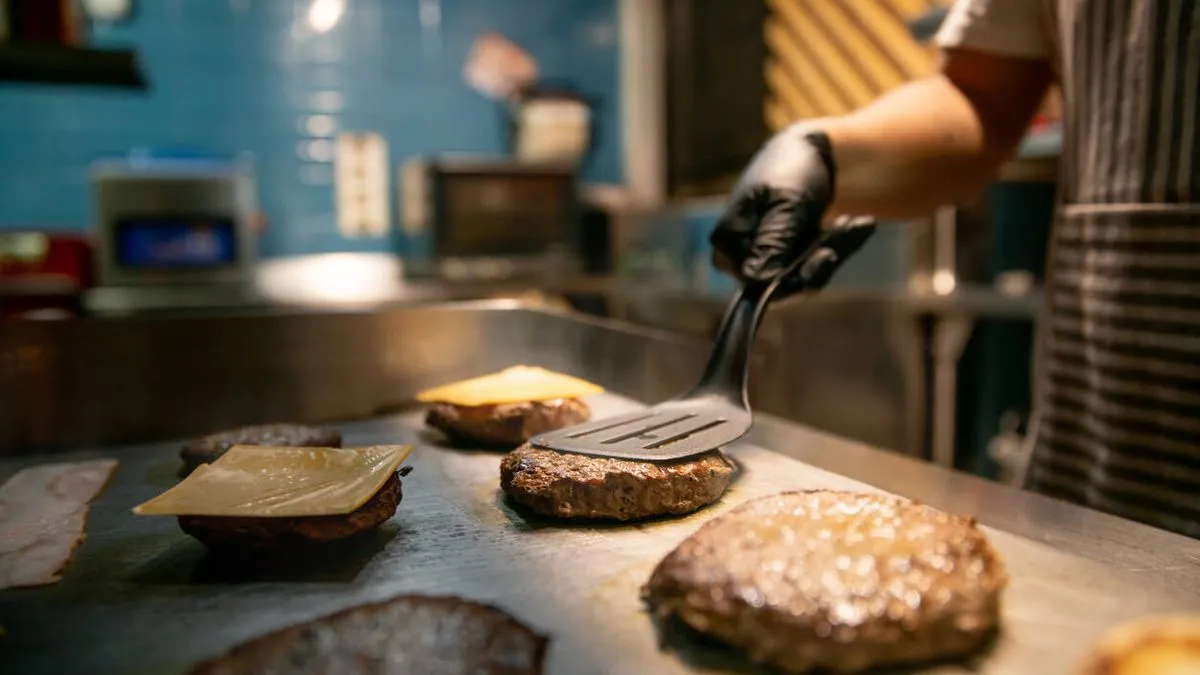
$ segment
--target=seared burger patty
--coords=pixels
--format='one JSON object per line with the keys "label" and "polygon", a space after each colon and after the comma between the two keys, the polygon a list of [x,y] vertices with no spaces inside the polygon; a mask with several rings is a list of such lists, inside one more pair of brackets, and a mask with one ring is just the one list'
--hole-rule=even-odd
{"label": "seared burger patty", "polygon": [[557,452],[524,445],[503,458],[500,469],[502,490],[514,501],[538,513],[552,517],[629,520],[692,512],[719,499],[732,480],[735,470],[733,463],[718,450],[678,461],[658,463],[615,459]]}
{"label": "seared burger patty", "polygon": [[819,669],[853,673],[876,665],[914,662],[963,654],[979,646],[998,624],[1001,592],[1007,580],[1002,563],[973,521],[893,496],[822,490],[786,493],[751,501],[704,525],[659,563],[644,590],[647,601],[659,616],[675,616],[694,629],[746,650],[752,660],[793,674]]}
{"label": "seared burger patty", "polygon": [[1078,672],[1078,675],[1177,675],[1200,672],[1200,613],[1153,615],[1122,624],[1108,631],[1097,643]]}
{"label": "seared burger patty", "polygon": [[178,521],[182,530],[213,549],[272,550],[302,545],[318,544],[347,538],[370,530],[389,520],[395,513],[402,498],[401,475],[406,475],[410,469],[406,467],[397,474],[393,474],[369,500],[350,514],[300,517],[257,517],[179,516]]}
{"label": "seared burger patty", "polygon": [[581,400],[573,398],[540,401],[478,406],[462,406],[444,403],[435,403],[429,408],[426,419],[428,425],[439,429],[455,442],[514,447],[523,444],[535,435],[589,421],[591,413],[590,408]]}
{"label": "seared burger patty", "polygon": [[201,464],[213,463],[234,445],[285,446],[300,447],[341,447],[342,441],[341,435],[337,430],[319,427],[296,424],[270,424],[243,427],[205,436],[187,441],[180,453],[188,473]]}
{"label": "seared burger patty", "polygon": [[433,675],[538,675],[541,671],[548,640],[498,608],[451,597],[429,597],[412,595],[356,607],[271,633],[240,645],[221,657],[200,664],[190,672],[194,675],[381,675],[418,673]]}

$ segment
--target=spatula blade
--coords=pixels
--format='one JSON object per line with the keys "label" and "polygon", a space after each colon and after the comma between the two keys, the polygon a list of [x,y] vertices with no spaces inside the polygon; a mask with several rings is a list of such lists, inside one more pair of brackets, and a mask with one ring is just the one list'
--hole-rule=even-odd
{"label": "spatula blade", "polygon": [[718,331],[708,363],[700,382],[692,391],[680,398],[641,412],[601,420],[536,436],[530,441],[534,446],[563,452],[642,461],[670,461],[701,454],[736,441],[748,431],[752,421],[747,394],[748,358],[758,324],[774,293],[786,282],[791,290],[816,291],[827,283],[835,269],[868,239],[875,227],[874,218],[842,216],[808,249],[766,286],[744,287],[734,297]]}
{"label": "spatula blade", "polygon": [[536,447],[571,453],[641,461],[670,461],[700,454],[734,442],[750,429],[751,419],[749,412],[733,406],[694,405],[689,406],[674,402],[643,411],[599,420],[538,435],[529,441]]}

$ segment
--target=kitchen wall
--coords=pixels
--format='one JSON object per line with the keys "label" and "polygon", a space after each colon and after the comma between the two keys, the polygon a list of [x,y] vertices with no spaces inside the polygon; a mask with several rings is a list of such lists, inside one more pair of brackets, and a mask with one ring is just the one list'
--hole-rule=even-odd
{"label": "kitchen wall", "polygon": [[[498,30],[527,49],[538,60],[544,79],[574,84],[599,102],[597,129],[600,136],[584,179],[609,183],[621,181],[616,0],[348,0],[346,14],[330,32],[316,35],[306,23],[309,0],[140,0],[136,18],[124,26],[97,26],[92,35],[97,46],[136,46],[153,90],[146,92],[25,85],[0,83],[0,229],[30,228],[87,229],[90,215],[86,167],[94,158],[139,147],[180,148],[219,153],[251,152],[257,167],[260,199],[270,221],[260,248],[265,256],[356,250],[409,250],[415,245],[396,233],[395,179],[392,183],[393,234],[383,239],[345,239],[335,230],[330,139],[337,131],[379,131],[388,140],[393,172],[407,156],[444,151],[499,152],[504,146],[504,123],[497,105],[464,85],[460,73],[472,42],[481,31]],[[423,28],[419,13],[440,8],[440,16]]]}
{"label": "kitchen wall", "polygon": [[873,2],[830,2],[826,0],[768,0],[769,15],[764,34],[768,48],[766,71],[768,91],[764,110],[769,128],[777,131],[795,120],[845,113],[862,106],[903,83],[931,72],[936,61],[935,49],[930,44],[917,42],[908,24],[935,7],[948,4],[948,0],[877,0]]}

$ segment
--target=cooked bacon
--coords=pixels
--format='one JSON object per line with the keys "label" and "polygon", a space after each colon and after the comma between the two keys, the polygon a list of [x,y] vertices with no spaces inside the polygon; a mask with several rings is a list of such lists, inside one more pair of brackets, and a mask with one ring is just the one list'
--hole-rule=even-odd
{"label": "cooked bacon", "polygon": [[0,487],[0,588],[44,585],[56,582],[82,536],[90,503],[105,486],[117,464],[113,458],[88,461],[39,465],[20,471]]}

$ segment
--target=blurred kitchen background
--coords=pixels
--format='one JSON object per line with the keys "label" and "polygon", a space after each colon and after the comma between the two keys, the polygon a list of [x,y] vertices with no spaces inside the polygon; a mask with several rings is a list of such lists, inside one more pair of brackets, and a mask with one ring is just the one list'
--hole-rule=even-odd
{"label": "blurred kitchen background", "polygon": [[[763,140],[792,120],[847,111],[934,67],[935,53],[927,43],[947,4],[931,0],[183,0],[0,0],[0,321],[100,320],[115,316],[182,316],[279,311],[356,311],[389,304],[504,296],[699,338],[712,332],[734,284],[711,268],[706,236],[738,171]],[[883,229],[820,297],[782,304],[763,329],[759,355],[776,375],[754,389],[761,409],[862,441],[1002,480],[1010,474],[1029,413],[1029,364],[1060,138],[1056,99],[1051,95],[1019,154],[981,198]]]}

